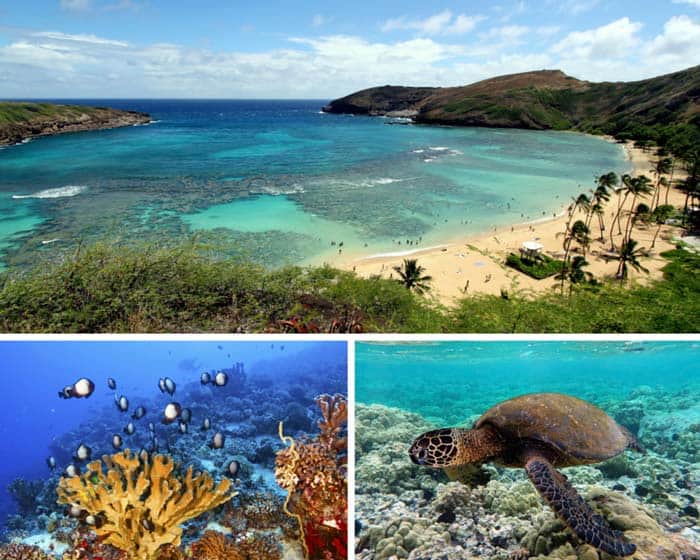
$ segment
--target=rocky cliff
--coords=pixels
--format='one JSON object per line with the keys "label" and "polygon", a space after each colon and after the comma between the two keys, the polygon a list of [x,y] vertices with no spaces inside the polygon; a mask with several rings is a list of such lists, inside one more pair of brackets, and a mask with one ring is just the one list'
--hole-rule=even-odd
{"label": "rocky cliff", "polygon": [[71,132],[107,129],[151,122],[151,118],[148,114],[131,111],[116,110],[111,108],[22,102],[0,102],[0,145],[14,144],[29,138]]}

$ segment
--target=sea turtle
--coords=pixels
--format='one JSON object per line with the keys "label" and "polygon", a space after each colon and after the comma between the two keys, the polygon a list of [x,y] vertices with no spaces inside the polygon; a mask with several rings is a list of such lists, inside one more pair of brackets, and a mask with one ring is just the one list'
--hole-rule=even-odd
{"label": "sea turtle", "polygon": [[559,393],[537,393],[520,396],[497,404],[479,418],[472,429],[447,428],[427,432],[416,438],[409,451],[410,458],[415,464],[438,468],[448,468],[489,461],[507,467],[524,467],[530,480],[545,500],[582,541],[614,556],[628,556],[635,552],[636,546],[624,540],[621,532],[613,529],[605,519],[590,507],[556,468],[600,462],[615,456],[628,449],[645,452],[633,435],[599,408],[581,399]]}

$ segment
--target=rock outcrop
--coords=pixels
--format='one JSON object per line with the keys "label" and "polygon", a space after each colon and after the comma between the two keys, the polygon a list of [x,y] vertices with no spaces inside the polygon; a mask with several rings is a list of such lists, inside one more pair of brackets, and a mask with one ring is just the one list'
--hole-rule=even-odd
{"label": "rock outcrop", "polygon": [[0,145],[16,144],[30,138],[72,132],[108,129],[147,123],[151,122],[151,117],[147,114],[139,112],[119,110],[101,107],[94,107],[70,105],[60,105],[44,103],[0,102]]}

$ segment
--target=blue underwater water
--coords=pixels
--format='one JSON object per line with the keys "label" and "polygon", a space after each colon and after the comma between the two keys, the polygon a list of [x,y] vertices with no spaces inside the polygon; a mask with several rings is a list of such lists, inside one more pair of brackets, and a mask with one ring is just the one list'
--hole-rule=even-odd
{"label": "blue underwater water", "polygon": [[[558,392],[578,397],[602,406],[627,402],[635,392],[678,396],[677,406],[689,404],[688,397],[700,394],[700,376],[697,365],[700,354],[700,342],[627,342],[487,341],[481,342],[434,342],[395,344],[358,343],[356,358],[356,397],[358,402],[390,406],[417,413],[437,424],[464,425],[500,401],[523,394],[537,392]],[[672,410],[674,401],[667,401]]]}
{"label": "blue underwater water", "polygon": [[[273,477],[274,452],[283,447],[278,435],[278,423],[283,420],[285,434],[294,437],[318,433],[319,410],[314,401],[319,394],[347,394],[347,351],[345,342],[297,342],[288,340],[251,342],[118,341],[0,342],[0,389],[3,405],[0,411],[0,439],[3,451],[0,466],[0,538],[7,532],[6,519],[17,511],[17,502],[6,489],[15,478],[44,483],[44,489],[31,513],[39,514],[39,506],[55,507],[55,484],[81,442],[91,447],[93,459],[115,452],[111,443],[113,434],[119,433],[124,441],[122,449],[150,449],[152,443],[147,423],[154,422],[159,452],[169,454],[179,462],[209,471],[216,478],[223,476],[225,466],[233,457],[245,464],[238,476],[243,479],[241,490],[279,492]],[[161,423],[164,406],[172,400],[193,411],[187,435],[179,433],[177,422],[169,425]],[[94,393],[86,399],[60,399],[57,392],[71,384],[84,375],[96,383]],[[228,371],[229,381],[223,388],[200,384],[201,372]],[[177,384],[173,397],[158,390],[159,379],[168,376]],[[222,450],[207,447],[216,431],[222,431],[226,439]],[[25,535],[35,530],[34,519],[25,513],[26,527],[18,529],[16,517],[12,528]],[[115,395],[129,398],[129,411],[121,412],[115,404]],[[131,420],[138,405],[146,406],[146,414],[142,419]],[[127,436],[123,430],[129,421],[135,422],[135,434]],[[54,472],[49,469],[45,460],[52,455],[58,463]],[[205,417],[211,419],[211,430],[199,430]],[[108,389],[107,377],[116,379],[116,392]]]}
{"label": "blue underwater water", "polygon": [[[593,509],[597,527],[626,550],[637,548],[633,558],[697,558],[700,553],[700,376],[697,365],[700,352],[699,341],[482,341],[394,343],[356,342],[356,468],[355,473],[356,559],[400,558],[480,558],[487,560],[510,558],[613,558],[592,549],[606,547],[575,523],[567,523],[547,503],[547,489],[535,490],[539,476],[528,477],[519,463],[519,446],[550,454],[553,448],[565,452],[557,467],[581,499],[559,508],[559,513],[578,509],[579,523]],[[528,393],[558,392],[581,398],[598,406],[629,432],[627,449],[605,446],[610,436],[593,417],[549,415],[548,398],[509,417],[511,429],[499,433],[512,453],[488,452],[489,447],[464,436],[462,447],[473,460],[468,470],[450,471],[432,467],[431,453],[460,465],[469,462],[445,434],[419,437],[437,428],[471,427],[480,416],[497,403]],[[426,439],[432,443],[432,452],[424,449]],[[478,461],[475,451],[480,449],[484,462]],[[537,429],[527,429],[532,418]],[[414,444],[420,451],[408,455]]]}
{"label": "blue underwater water", "polygon": [[400,240],[410,240],[412,248],[424,247],[466,234],[481,233],[496,226],[539,219],[562,211],[574,195],[592,186],[594,176],[607,171],[628,171],[621,147],[591,136],[568,133],[420,126],[387,126],[387,119],[324,114],[319,111],[324,101],[243,101],[81,100],[72,102],[146,111],[156,121],[150,125],[46,137],[0,150],[0,251],[4,251],[4,265],[28,266],[40,255],[52,256],[86,241],[175,240],[197,235],[215,241],[230,252],[270,265],[326,261],[339,258],[338,243],[343,242],[343,256],[397,251]]}

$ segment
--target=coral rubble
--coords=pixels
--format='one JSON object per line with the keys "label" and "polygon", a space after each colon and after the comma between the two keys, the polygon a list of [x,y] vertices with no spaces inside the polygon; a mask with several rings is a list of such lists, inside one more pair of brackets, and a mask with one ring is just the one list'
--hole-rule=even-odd
{"label": "coral rubble", "polygon": [[319,421],[320,435],[313,439],[296,441],[283,433],[283,424],[279,426],[280,437],[288,446],[276,454],[275,476],[278,483],[288,494],[284,510],[298,521],[307,560],[337,560],[347,558],[347,480],[346,476],[347,442],[344,432],[347,419],[347,400],[341,395],[320,395],[316,400],[324,418]]}
{"label": "coral rubble", "polygon": [[95,532],[105,543],[127,552],[132,560],[156,560],[161,545],[180,545],[182,531],[181,524],[227,501],[235,495],[231,490],[231,481],[223,478],[217,486],[206,471],[194,476],[191,465],[183,475],[176,471],[176,466],[170,458],[163,455],[133,454],[128,450],[118,453],[87,464],[86,472],[78,476],[61,478],[57,490],[59,503],[78,507],[93,518]]}

